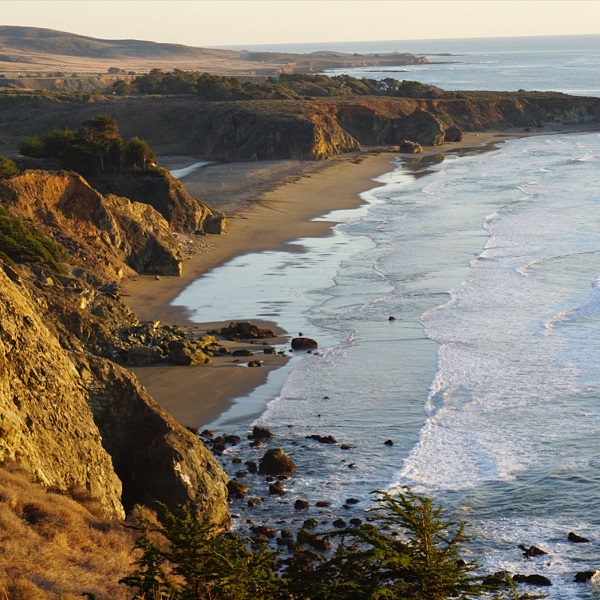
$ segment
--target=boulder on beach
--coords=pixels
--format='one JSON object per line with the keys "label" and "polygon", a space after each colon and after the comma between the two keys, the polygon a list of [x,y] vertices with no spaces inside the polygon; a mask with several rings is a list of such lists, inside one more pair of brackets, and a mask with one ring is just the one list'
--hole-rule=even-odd
{"label": "boulder on beach", "polygon": [[415,154],[423,152],[423,147],[419,143],[409,140],[404,140],[399,144],[398,151],[402,153],[406,153]]}

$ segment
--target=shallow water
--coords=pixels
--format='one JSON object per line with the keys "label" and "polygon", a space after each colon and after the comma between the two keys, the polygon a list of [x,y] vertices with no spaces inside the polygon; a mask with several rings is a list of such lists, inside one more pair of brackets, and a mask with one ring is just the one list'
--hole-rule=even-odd
{"label": "shallow water", "polygon": [[[207,321],[258,316],[271,319],[292,333],[300,331],[320,341],[320,355],[300,355],[249,398],[243,399],[211,426],[245,433],[256,418],[277,433],[277,443],[290,452],[299,467],[284,500],[269,499],[254,514],[289,520],[289,505],[296,497],[331,501],[336,511],[348,496],[361,498],[365,507],[370,491],[407,483],[443,504],[454,515],[467,520],[475,540],[470,547],[489,571],[540,572],[552,578],[551,598],[593,598],[593,588],[569,583],[576,571],[594,569],[600,561],[599,475],[600,409],[598,349],[600,318],[600,135],[592,134],[527,138],[508,142],[495,151],[406,164],[379,179],[384,185],[364,195],[365,207],[335,215],[341,223],[330,238],[298,241],[295,251],[243,256],[216,270],[187,290],[176,302],[195,308],[197,320]],[[517,547],[519,543],[544,547],[551,556],[524,562]],[[340,444],[326,447],[305,437],[311,434],[335,435]],[[593,544],[573,545],[565,540],[570,529],[593,539]]]}

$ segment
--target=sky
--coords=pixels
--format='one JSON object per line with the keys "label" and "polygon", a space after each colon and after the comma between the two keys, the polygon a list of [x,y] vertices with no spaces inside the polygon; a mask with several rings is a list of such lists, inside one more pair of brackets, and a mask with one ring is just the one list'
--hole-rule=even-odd
{"label": "sky", "polygon": [[350,41],[399,40],[555,35],[600,34],[600,0],[100,0],[0,0],[0,24],[41,27],[104,39],[133,39],[175,43],[201,47],[262,44]]}

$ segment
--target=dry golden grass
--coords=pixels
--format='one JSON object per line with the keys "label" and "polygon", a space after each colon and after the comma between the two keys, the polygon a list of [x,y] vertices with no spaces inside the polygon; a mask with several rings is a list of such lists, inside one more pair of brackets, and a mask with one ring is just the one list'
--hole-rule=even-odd
{"label": "dry golden grass", "polygon": [[130,590],[117,581],[132,571],[134,535],[120,523],[102,520],[93,502],[88,501],[83,493],[78,493],[78,499],[86,501],[84,505],[66,496],[47,491],[32,483],[24,472],[0,467],[0,600],[71,600],[88,597],[97,600],[124,600],[132,597]]}

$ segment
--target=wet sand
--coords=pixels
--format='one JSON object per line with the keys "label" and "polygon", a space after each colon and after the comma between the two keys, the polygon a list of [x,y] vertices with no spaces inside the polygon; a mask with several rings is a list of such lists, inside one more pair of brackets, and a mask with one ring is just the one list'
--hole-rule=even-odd
{"label": "wet sand", "polygon": [[[181,180],[188,191],[228,216],[228,232],[223,235],[197,236],[189,242],[192,248],[184,264],[182,277],[139,276],[124,283],[123,294],[128,304],[141,320],[159,320],[167,324],[188,325],[198,331],[207,331],[226,324],[194,323],[185,308],[170,304],[183,289],[209,271],[237,256],[268,250],[281,250],[297,238],[328,236],[336,223],[310,220],[336,210],[355,208],[363,203],[358,195],[377,186],[373,179],[395,168],[397,156],[408,157],[386,149],[339,157],[323,162],[284,161],[218,164],[202,167]],[[165,366],[138,368],[134,371],[153,397],[184,426],[200,428],[214,420],[228,408],[235,399],[243,397],[265,382],[270,371],[286,363],[287,358],[280,355],[265,355],[262,348],[254,344],[227,343],[251,349],[263,363],[263,367],[251,368],[245,366],[249,359],[237,361],[230,356],[214,357],[212,364],[189,367]],[[424,154],[409,156],[413,160],[468,148],[493,148],[494,143],[524,134],[479,133],[466,135],[462,142],[426,149]],[[168,169],[182,168],[198,161],[199,157],[159,157],[160,162]],[[278,338],[266,342],[285,345],[286,333],[277,329]],[[245,318],[262,326],[276,328],[275,324],[254,319],[252,314]],[[186,236],[181,236],[182,245],[186,245]]]}

